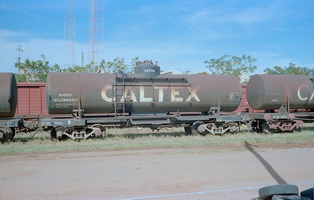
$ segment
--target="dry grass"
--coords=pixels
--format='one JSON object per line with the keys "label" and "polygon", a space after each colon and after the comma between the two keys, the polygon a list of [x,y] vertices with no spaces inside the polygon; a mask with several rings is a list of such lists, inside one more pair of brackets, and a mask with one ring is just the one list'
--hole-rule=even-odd
{"label": "dry grass", "polygon": [[248,132],[248,131],[244,126],[238,134],[228,134],[221,136],[205,135],[207,136],[198,136],[186,135],[181,128],[163,129],[158,132],[154,132],[149,129],[139,129],[135,128],[123,129],[110,129],[106,131],[110,134],[108,136],[102,139],[92,139],[81,141],[74,141],[70,140],[64,141],[51,141],[48,132],[40,133],[33,137],[27,134],[17,135],[13,141],[5,144],[1,144],[0,154],[5,155],[11,154],[38,153],[65,152],[90,151],[121,150],[144,149],[169,148],[186,148],[209,147],[221,147],[233,145],[243,145],[245,141],[246,141],[252,144],[284,144],[297,143],[314,142],[314,123],[306,126],[305,130],[299,133],[291,133],[267,135]]}

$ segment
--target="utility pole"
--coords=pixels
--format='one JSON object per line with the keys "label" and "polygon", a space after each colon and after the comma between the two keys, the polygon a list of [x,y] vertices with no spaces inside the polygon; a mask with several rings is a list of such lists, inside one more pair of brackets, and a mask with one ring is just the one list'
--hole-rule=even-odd
{"label": "utility pole", "polygon": [[65,12],[64,31],[65,51],[66,51],[65,54],[66,59],[65,60],[65,65],[74,67],[76,65],[75,60],[76,62],[75,42],[75,24],[74,5],[74,0],[65,0]]}

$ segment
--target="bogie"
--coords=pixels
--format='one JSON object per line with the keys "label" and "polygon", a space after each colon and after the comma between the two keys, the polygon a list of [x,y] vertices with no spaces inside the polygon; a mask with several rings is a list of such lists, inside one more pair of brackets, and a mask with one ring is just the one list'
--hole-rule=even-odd
{"label": "bogie", "polygon": [[90,127],[72,127],[68,128],[62,127],[55,127],[51,129],[50,134],[52,139],[64,140],[69,138],[74,140],[78,140],[90,138],[104,138],[102,137],[106,136],[106,131],[104,127],[102,126],[92,126]]}
{"label": "bogie", "polygon": [[222,123],[208,122],[196,121],[190,126],[184,127],[184,129],[187,134],[200,135],[212,134],[213,135],[222,135],[226,133],[235,133],[238,131],[239,127],[240,126],[236,123]]}

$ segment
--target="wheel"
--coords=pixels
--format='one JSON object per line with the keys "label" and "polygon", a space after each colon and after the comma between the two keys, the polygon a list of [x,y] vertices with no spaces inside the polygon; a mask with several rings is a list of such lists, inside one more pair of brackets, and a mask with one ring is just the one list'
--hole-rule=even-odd
{"label": "wheel", "polygon": [[192,133],[192,127],[190,126],[186,126],[188,127],[184,127],[184,129],[185,133],[191,135]]}
{"label": "wheel", "polygon": [[66,140],[68,137],[67,136],[62,134],[62,133],[64,130],[64,128],[62,127],[54,127],[56,128],[52,128],[50,131],[51,140],[60,140],[58,141]]}
{"label": "wheel", "polygon": [[0,129],[0,142],[3,143],[7,142],[9,138],[8,137],[8,136],[4,130]]}
{"label": "wheel", "polygon": [[238,126],[235,124],[231,123],[227,125],[230,127],[229,132],[233,134],[237,133],[238,131]]}
{"label": "wheel", "polygon": [[252,131],[259,133],[263,132],[262,131],[261,127],[258,125],[258,122],[253,122],[252,121],[251,126]]}
{"label": "wheel", "polygon": [[268,122],[264,122],[262,123],[262,127],[261,127],[263,132],[266,134],[272,134],[276,131],[274,129],[270,129],[268,124],[266,123]]}
{"label": "wheel", "polygon": [[106,128],[102,126],[100,127],[99,127],[101,131],[102,137],[108,136],[107,135]]}
{"label": "wheel", "polygon": [[271,198],[275,195],[298,195],[298,188],[296,185],[282,184],[278,184],[280,185],[275,185],[263,187],[264,188],[259,189],[259,196],[264,200],[271,200]]}
{"label": "wheel", "polygon": [[195,122],[194,122],[191,128],[191,131],[193,135],[197,135],[202,134],[198,131],[198,127],[202,124],[203,124],[205,123],[201,121],[197,121]]}
{"label": "wheel", "polygon": [[15,129],[13,128],[11,128],[12,133],[11,136],[10,140],[13,140],[15,136]]}
{"label": "wheel", "polygon": [[107,136],[106,128],[103,126],[99,124],[95,124],[91,126],[93,127],[91,128],[99,128],[101,132],[101,133],[96,136],[96,137],[101,138],[105,138],[103,137]]}
{"label": "wheel", "polygon": [[296,128],[295,130],[294,128],[292,132],[295,133],[300,133],[302,130],[302,128]]}
{"label": "wheel", "polygon": [[7,128],[8,127],[4,128],[0,128],[0,142],[3,143],[8,141],[12,139],[13,139],[14,135],[13,136],[13,132],[11,128]]}
{"label": "wheel", "polygon": [[57,139],[56,132],[55,128],[52,128],[50,131],[50,135],[52,140],[56,140]]}

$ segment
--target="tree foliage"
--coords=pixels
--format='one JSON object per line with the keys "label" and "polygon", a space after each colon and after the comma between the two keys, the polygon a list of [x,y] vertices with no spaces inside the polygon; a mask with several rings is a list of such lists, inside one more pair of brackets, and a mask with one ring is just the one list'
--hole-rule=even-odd
{"label": "tree foliage", "polygon": [[[116,74],[127,73],[131,73],[132,71],[131,66],[133,66],[133,63],[130,65],[126,64],[124,58],[120,58],[118,57],[113,60],[114,61],[109,61],[101,60],[99,64],[95,64],[91,62],[84,67],[78,66],[70,67],[65,69],[61,69],[62,72],[85,72],[93,73],[102,72],[106,72]],[[135,58],[131,61],[133,62],[137,60],[139,59],[137,58]]]}
{"label": "tree foliage", "polygon": [[16,63],[15,66],[19,71],[19,74],[16,74],[17,80],[19,82],[45,82],[47,76],[49,72],[79,72],[84,73],[88,72],[92,73],[103,72],[107,72],[115,74],[127,73],[131,73],[133,70],[133,66],[135,66],[135,62],[140,58],[133,58],[131,65],[126,64],[124,59],[116,58],[112,61],[108,61],[102,60],[98,65],[93,63],[87,64],[85,67],[79,66],[70,67],[66,68],[62,68],[56,64],[51,67],[48,62],[43,55],[43,60],[31,61],[27,58],[24,63]]}
{"label": "tree foliage", "polygon": [[227,74],[231,74],[237,76],[240,80],[243,76],[244,75],[248,75],[249,73],[253,73],[257,67],[257,66],[253,64],[258,60],[250,56],[244,55],[240,57],[237,56],[225,55],[219,58],[213,58],[204,62],[209,70],[209,73],[212,74],[216,75],[223,74],[221,75]]}
{"label": "tree foliage", "polygon": [[273,69],[269,68],[266,68],[264,71],[265,73],[270,74],[286,74],[303,75],[314,75],[314,69],[311,69],[307,67],[299,67],[301,66],[296,67],[296,64],[291,63],[290,62],[288,67],[286,67],[274,66]]}
{"label": "tree foliage", "polygon": [[15,66],[19,71],[20,73],[16,75],[18,83],[19,82],[44,82],[46,79],[48,72],[58,71],[61,68],[56,64],[50,68],[49,63],[49,62],[44,59],[43,60],[31,61],[28,59],[26,59],[24,63],[16,63]]}
{"label": "tree foliage", "polygon": [[115,74],[130,73],[132,71],[130,65],[125,64],[124,58],[120,59],[119,56],[112,61],[108,61],[102,60],[99,66],[99,68],[105,70],[107,72]]}

